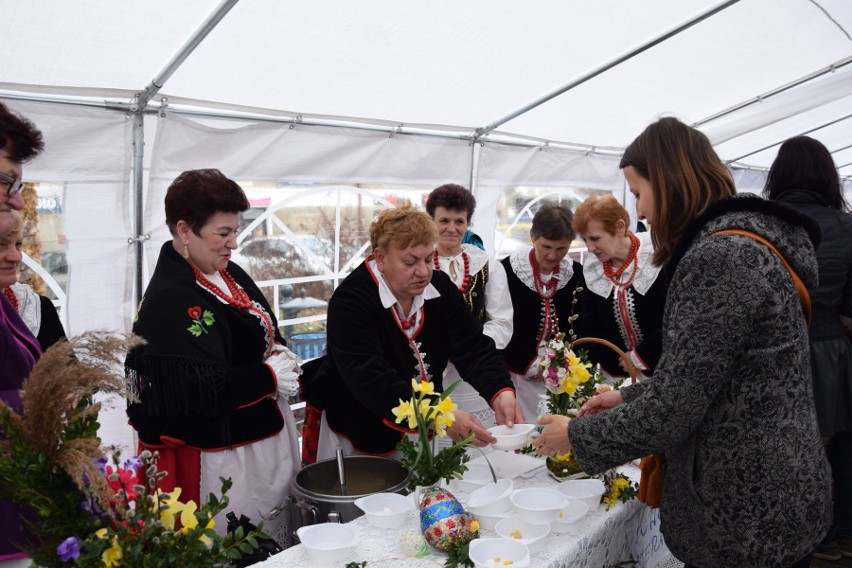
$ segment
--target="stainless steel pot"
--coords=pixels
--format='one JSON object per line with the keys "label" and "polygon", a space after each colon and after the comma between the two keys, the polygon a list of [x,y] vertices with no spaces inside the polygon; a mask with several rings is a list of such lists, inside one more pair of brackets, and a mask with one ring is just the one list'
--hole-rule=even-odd
{"label": "stainless steel pot", "polygon": [[[355,500],[366,495],[382,492],[408,493],[406,488],[411,474],[410,470],[402,466],[399,461],[384,457],[372,456],[342,456],[343,472],[339,471],[339,460],[335,459],[324,460],[304,467],[293,479],[293,490],[295,510],[294,520],[296,527],[325,522],[348,522],[362,515],[363,511],[353,504]],[[341,492],[341,480],[345,480],[344,493]]]}

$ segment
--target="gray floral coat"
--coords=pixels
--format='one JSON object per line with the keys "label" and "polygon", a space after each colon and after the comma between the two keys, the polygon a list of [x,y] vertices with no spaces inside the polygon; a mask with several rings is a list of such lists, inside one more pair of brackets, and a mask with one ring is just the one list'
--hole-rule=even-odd
{"label": "gray floral coat", "polygon": [[749,230],[764,236],[783,254],[809,288],[816,285],[817,268],[812,241],[819,241],[819,230],[814,223],[791,208],[745,194],[716,203],[687,229],[666,269],[671,278],[663,322],[663,353],[652,380],[623,389],[625,403],[611,410],[572,421],[569,426],[570,441],[585,472],[596,473],[638,457],[665,449],[666,463],[664,491],[661,507],[662,530],[672,553],[686,563],[709,568],[778,568],[791,564],[808,554],[825,535],[831,519],[830,474],[817,427],[810,376],[807,328],[791,278],[775,254],[750,237],[710,234],[729,227]]}

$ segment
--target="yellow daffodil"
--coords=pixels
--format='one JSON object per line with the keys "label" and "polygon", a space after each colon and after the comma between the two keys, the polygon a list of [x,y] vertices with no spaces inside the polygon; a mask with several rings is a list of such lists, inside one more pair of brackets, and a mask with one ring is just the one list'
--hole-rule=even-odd
{"label": "yellow daffodil", "polygon": [[122,550],[118,543],[117,538],[113,537],[112,546],[104,551],[102,554],[102,562],[106,568],[110,568],[120,566],[122,557]]}
{"label": "yellow daffodil", "polygon": [[471,532],[473,533],[477,533],[480,529],[480,525],[478,520],[474,518],[470,520],[469,527]]}
{"label": "yellow daffodil", "polygon": [[392,409],[392,412],[396,417],[394,422],[398,424],[407,419],[408,423],[408,428],[412,430],[417,428],[417,422],[413,406],[410,401],[404,401],[400,399],[400,405]]}
{"label": "yellow daffodil", "polygon": [[[182,528],[181,530],[182,534],[186,535],[190,529],[194,528],[198,525],[198,521],[195,515],[197,508],[197,504],[192,500],[186,503],[180,517]],[[208,546],[212,545],[212,540],[205,535],[202,535],[198,538]],[[209,516],[209,521],[205,527],[205,529],[213,528],[215,523],[213,518]]]}
{"label": "yellow daffodil", "polygon": [[412,386],[415,393],[420,393],[422,396],[435,394],[434,385],[431,381],[412,379]]}
{"label": "yellow daffodil", "polygon": [[452,400],[450,397],[444,397],[437,405],[437,409],[440,414],[444,415],[448,415],[452,416],[454,412],[458,407]]}
{"label": "yellow daffodil", "polygon": [[434,418],[435,409],[430,404],[431,400],[427,398],[424,398],[418,401],[419,412],[421,416],[424,420],[428,421]]}
{"label": "yellow daffodil", "polygon": [[572,454],[570,450],[563,453],[557,453],[553,458],[555,461],[560,462],[567,462],[571,460],[572,458]]}
{"label": "yellow daffodil", "polygon": [[579,384],[584,383],[591,378],[591,374],[588,370],[592,367],[591,363],[585,363],[572,351],[568,351],[566,358],[570,366],[572,378]]}
{"label": "yellow daffodil", "polygon": [[175,526],[175,521],[185,506],[178,499],[181,493],[181,488],[177,487],[169,493],[169,499],[162,498],[165,493],[157,490],[158,499],[164,507],[160,507],[160,519],[164,527],[170,530],[174,530]]}
{"label": "yellow daffodil", "polygon": [[454,420],[454,416],[452,414],[448,415],[443,414],[439,414],[435,419],[434,423],[434,427],[435,433],[438,437],[442,437],[446,436],[446,429],[453,425]]}

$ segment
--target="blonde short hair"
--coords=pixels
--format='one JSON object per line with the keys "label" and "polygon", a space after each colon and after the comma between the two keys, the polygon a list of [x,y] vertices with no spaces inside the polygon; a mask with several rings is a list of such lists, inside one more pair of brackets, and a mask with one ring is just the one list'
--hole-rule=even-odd
{"label": "blonde short hair", "polygon": [[438,237],[438,230],[432,219],[426,212],[415,209],[408,204],[397,208],[384,210],[380,212],[377,218],[370,226],[370,238],[372,249],[382,248],[386,250],[394,246],[399,249],[404,249],[423,244],[429,245],[436,244]]}
{"label": "blonde short hair", "polygon": [[10,211],[12,222],[11,229],[5,234],[0,236],[7,237],[15,237],[20,236],[23,230],[24,225],[24,221],[22,216],[19,212],[15,210]]}

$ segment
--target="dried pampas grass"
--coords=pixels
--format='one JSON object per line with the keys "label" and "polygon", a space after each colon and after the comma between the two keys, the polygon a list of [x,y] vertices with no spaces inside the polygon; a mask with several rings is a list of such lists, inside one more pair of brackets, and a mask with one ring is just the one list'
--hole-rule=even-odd
{"label": "dried pampas grass", "polygon": [[[43,354],[24,383],[21,393],[23,411],[20,415],[0,400],[0,416],[6,413],[9,432],[15,432],[33,451],[43,454],[48,462],[62,468],[82,490],[85,480],[101,480],[95,461],[105,454],[94,429],[85,426],[96,420],[101,403],[92,403],[95,393],[110,393],[128,397],[123,365],[128,350],[145,343],[139,336],[105,331],[91,331],[54,345]],[[7,452],[9,441],[0,441],[0,451]]]}

